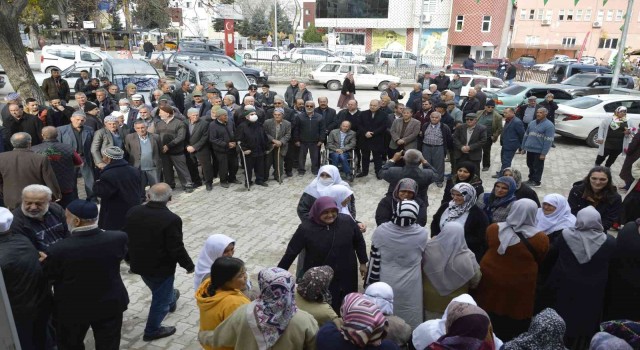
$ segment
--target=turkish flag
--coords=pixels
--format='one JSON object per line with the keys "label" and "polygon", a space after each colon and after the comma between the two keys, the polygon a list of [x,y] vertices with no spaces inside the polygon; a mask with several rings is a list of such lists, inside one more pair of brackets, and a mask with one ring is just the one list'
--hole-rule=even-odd
{"label": "turkish flag", "polygon": [[234,40],[234,19],[224,19],[224,33],[225,41],[224,46],[226,55],[234,59],[235,59]]}

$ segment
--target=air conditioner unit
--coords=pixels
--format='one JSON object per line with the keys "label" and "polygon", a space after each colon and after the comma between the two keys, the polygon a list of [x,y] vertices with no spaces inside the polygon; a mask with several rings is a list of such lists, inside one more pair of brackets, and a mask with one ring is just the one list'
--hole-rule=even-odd
{"label": "air conditioner unit", "polygon": [[426,23],[430,23],[431,21],[431,14],[424,14],[423,17],[423,22]]}
{"label": "air conditioner unit", "polygon": [[592,27],[595,28],[600,28],[602,24],[600,21],[595,21],[594,23],[593,21]]}
{"label": "air conditioner unit", "polygon": [[551,20],[549,19],[543,19],[541,25],[544,26],[550,26],[551,24]]}

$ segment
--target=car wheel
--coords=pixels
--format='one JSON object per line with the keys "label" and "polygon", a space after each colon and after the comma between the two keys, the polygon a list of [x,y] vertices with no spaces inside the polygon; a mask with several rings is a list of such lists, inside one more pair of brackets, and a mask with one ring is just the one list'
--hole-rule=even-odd
{"label": "car wheel", "polygon": [[281,60],[280,59],[280,58],[278,55],[274,55],[272,58],[272,60],[277,61]]}
{"label": "car wheel", "polygon": [[341,89],[341,83],[338,81],[335,80],[327,82],[327,89],[331,90],[332,91],[336,91],[340,89]]}
{"label": "car wheel", "polygon": [[590,132],[586,140],[587,145],[592,148],[598,148],[599,146],[596,142],[598,134],[598,129],[596,128]]}
{"label": "car wheel", "polygon": [[251,75],[247,75],[246,77],[250,84],[254,84],[257,85],[257,78]]}
{"label": "car wheel", "polygon": [[425,64],[421,64],[420,63],[419,68],[429,68],[429,66]]}
{"label": "car wheel", "polygon": [[306,62],[302,59],[298,59],[294,62],[299,64],[303,64]]}
{"label": "car wheel", "polygon": [[389,82],[387,81],[383,81],[379,83],[378,88],[379,91],[383,91],[387,89],[389,84]]}
{"label": "car wheel", "polygon": [[52,69],[56,69],[61,70],[57,67],[53,66],[49,67],[48,66],[45,70],[45,73],[50,74]]}
{"label": "car wheel", "polygon": [[244,59],[251,59],[251,55],[249,54],[244,54]]}

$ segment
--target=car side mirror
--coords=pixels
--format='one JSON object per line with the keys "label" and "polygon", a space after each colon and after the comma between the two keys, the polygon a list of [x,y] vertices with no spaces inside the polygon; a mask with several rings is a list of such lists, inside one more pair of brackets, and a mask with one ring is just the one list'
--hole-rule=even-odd
{"label": "car side mirror", "polygon": [[594,87],[600,86],[601,85],[597,82],[595,82],[591,85]]}

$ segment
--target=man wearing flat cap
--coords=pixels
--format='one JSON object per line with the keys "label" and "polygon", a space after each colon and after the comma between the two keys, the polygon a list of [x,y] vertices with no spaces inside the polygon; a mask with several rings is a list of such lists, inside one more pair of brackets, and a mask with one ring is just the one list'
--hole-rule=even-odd
{"label": "man wearing flat cap", "polygon": [[120,147],[110,146],[102,150],[102,160],[106,165],[101,172],[99,178],[95,181],[93,189],[95,195],[101,199],[101,209],[98,223],[99,227],[106,230],[117,229],[121,229],[124,225],[124,217],[130,208],[141,203],[142,196],[141,177],[141,173],[139,169],[132,166],[124,159],[124,152]]}
{"label": "man wearing flat cap", "polygon": [[128,132],[126,132],[124,128],[119,128],[118,117],[122,113],[118,112],[114,112],[110,115],[104,118],[104,123],[105,127],[95,132],[91,147],[91,152],[95,166],[99,169],[103,169],[107,165],[103,160],[103,151],[110,146],[115,146],[124,149],[124,140]]}
{"label": "man wearing flat cap", "polygon": [[53,245],[44,261],[44,268],[46,279],[53,281],[55,314],[57,315],[57,344],[59,349],[84,349],[84,339],[90,326],[93,331],[96,349],[116,350],[120,348],[120,343],[123,313],[127,308],[129,301],[128,294],[120,275],[120,265],[127,251],[127,235],[121,231],[105,231],[98,228],[98,208],[95,203],[84,200],[75,200],[68,205],[65,212],[67,224],[71,232],[71,236]]}
{"label": "man wearing flat cap", "polygon": [[485,144],[482,148],[483,149],[482,164],[482,171],[488,171],[491,165],[491,150],[492,144],[496,142],[502,132],[503,126],[502,121],[502,117],[495,109],[495,102],[491,99],[486,102],[483,110],[477,112],[478,124],[483,126],[486,128],[487,136],[487,140]]}
{"label": "man wearing flat cap", "polygon": [[185,116],[187,113],[187,111],[193,108],[197,109],[199,111],[203,108],[204,104],[204,100],[202,91],[198,90],[195,90],[192,95],[192,99],[188,101],[185,101],[185,107],[183,113]]}
{"label": "man wearing flat cap", "polygon": [[537,102],[537,98],[534,96],[529,96],[526,103],[527,104],[523,103],[517,107],[516,112],[516,117],[520,119],[524,124],[525,131],[528,127],[528,124],[535,120],[538,109],[542,107]]}
{"label": "man wearing flat cap", "polygon": [[482,147],[487,141],[486,127],[477,124],[477,117],[475,113],[470,113],[465,116],[465,123],[454,130],[453,141],[454,145],[453,154],[455,164],[458,164],[463,161],[471,161],[476,167],[476,169],[480,169],[480,164],[482,157]]}

